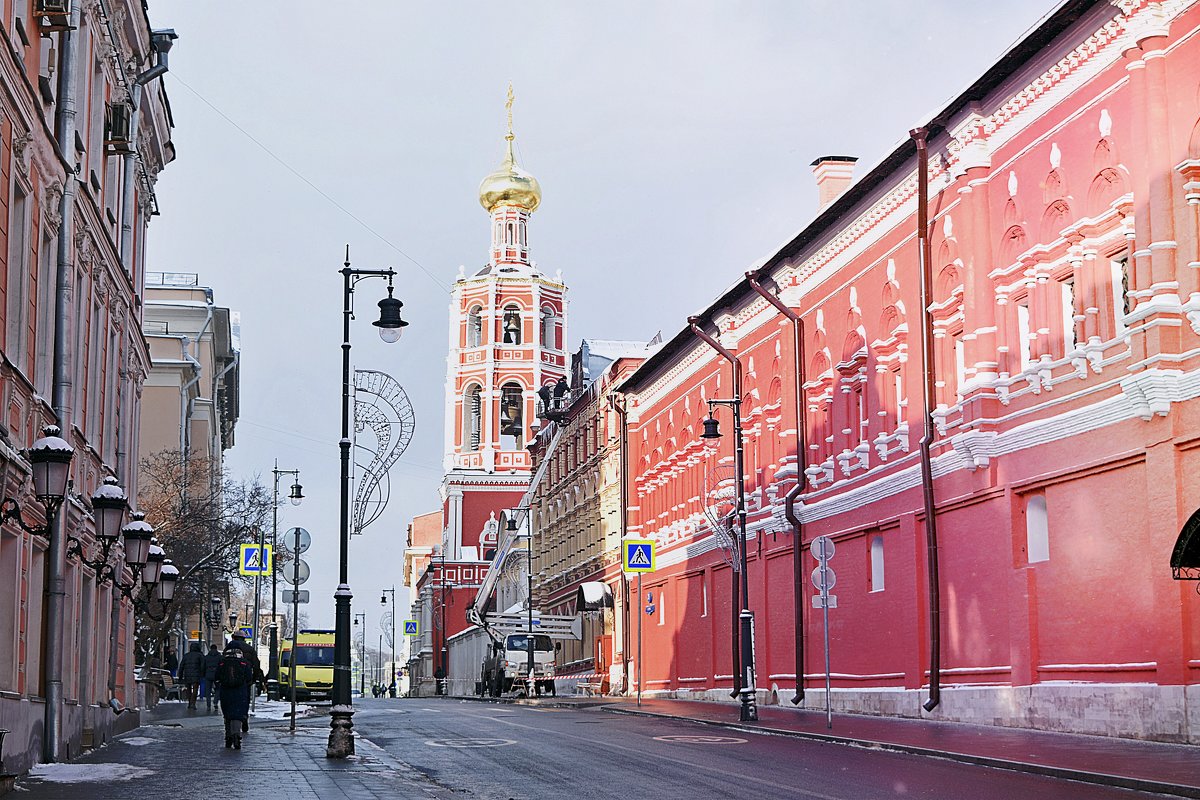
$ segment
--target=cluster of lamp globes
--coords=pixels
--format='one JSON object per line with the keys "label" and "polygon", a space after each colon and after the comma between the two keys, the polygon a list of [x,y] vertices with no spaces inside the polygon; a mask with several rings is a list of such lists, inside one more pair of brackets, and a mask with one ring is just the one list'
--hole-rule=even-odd
{"label": "cluster of lamp globes", "polygon": [[[107,564],[109,551],[119,541],[123,543],[124,561],[138,578],[147,595],[165,605],[173,600],[179,573],[155,538],[153,527],[144,520],[144,514],[135,511],[126,525],[125,519],[129,509],[127,496],[115,477],[109,475],[91,498],[97,540],[103,547],[103,555],[91,564],[99,569]],[[34,442],[28,452],[35,496],[48,510],[49,518],[65,500],[73,449],[60,435],[60,428],[49,426],[43,430],[43,436]],[[114,584],[119,585],[120,564],[112,572]],[[73,538],[72,545],[82,555],[80,545]],[[127,594],[134,586],[121,589]]]}

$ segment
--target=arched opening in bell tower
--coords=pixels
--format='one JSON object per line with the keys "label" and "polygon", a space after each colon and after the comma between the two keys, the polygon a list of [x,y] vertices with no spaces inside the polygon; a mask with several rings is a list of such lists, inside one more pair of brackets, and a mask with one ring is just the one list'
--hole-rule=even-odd
{"label": "arched opening in bell tower", "polygon": [[523,412],[524,400],[522,387],[513,381],[502,386],[500,417],[501,449],[509,451],[521,450],[524,446],[523,438]]}
{"label": "arched opening in bell tower", "polygon": [[512,304],[504,307],[503,320],[503,344],[509,344],[518,345],[522,343],[522,326],[520,310],[517,305]]}
{"label": "arched opening in bell tower", "polygon": [[479,450],[481,441],[482,417],[482,410],[481,387],[477,385],[471,385],[464,394],[463,409],[463,434],[462,439],[464,452],[475,452]]}

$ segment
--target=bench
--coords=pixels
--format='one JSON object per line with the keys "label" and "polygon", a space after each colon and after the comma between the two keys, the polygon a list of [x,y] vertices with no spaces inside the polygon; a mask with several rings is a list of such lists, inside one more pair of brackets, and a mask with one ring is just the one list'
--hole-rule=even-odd
{"label": "bench", "polygon": [[175,682],[174,678],[169,673],[164,671],[161,677],[161,686],[164,701],[173,699],[179,701],[183,700],[182,693],[183,687]]}
{"label": "bench", "polygon": [[598,696],[606,694],[609,689],[609,682],[607,677],[598,677],[591,680],[578,682],[576,685],[577,692],[581,692],[586,696]]}

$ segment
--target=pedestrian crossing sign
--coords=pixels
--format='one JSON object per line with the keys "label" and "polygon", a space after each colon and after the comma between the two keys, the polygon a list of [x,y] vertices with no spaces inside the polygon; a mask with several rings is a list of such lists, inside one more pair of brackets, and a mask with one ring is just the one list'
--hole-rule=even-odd
{"label": "pedestrian crossing sign", "polygon": [[419,625],[417,620],[404,620],[403,624],[404,636],[419,636]]}
{"label": "pedestrian crossing sign", "polygon": [[265,545],[261,547],[257,544],[241,544],[240,551],[239,572],[243,575],[269,575],[272,571],[272,550],[271,545]]}
{"label": "pedestrian crossing sign", "polygon": [[656,559],[655,544],[654,540],[638,540],[628,539],[623,541],[624,567],[624,572],[654,572]]}

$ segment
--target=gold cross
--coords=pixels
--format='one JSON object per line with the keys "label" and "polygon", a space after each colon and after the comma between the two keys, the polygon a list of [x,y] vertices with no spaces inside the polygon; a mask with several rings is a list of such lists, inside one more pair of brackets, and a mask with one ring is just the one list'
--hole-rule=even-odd
{"label": "gold cross", "polygon": [[505,103],[507,115],[507,131],[506,138],[511,141],[515,138],[513,130],[512,108],[514,100],[514,93],[511,80],[508,85],[506,105]]}

